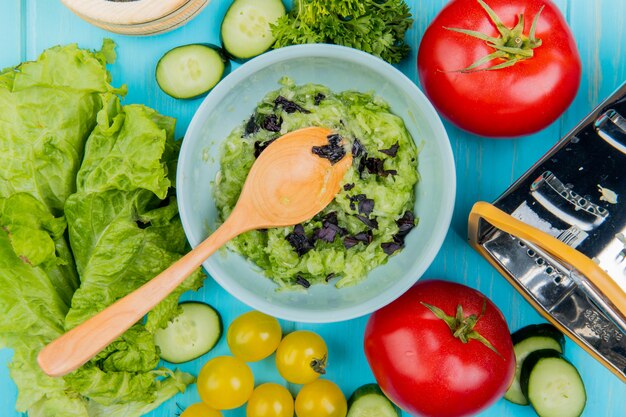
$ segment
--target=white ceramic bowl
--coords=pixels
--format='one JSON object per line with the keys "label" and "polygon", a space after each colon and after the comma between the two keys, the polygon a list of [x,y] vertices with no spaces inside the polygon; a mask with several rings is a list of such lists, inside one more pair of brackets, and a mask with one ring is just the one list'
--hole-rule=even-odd
{"label": "white ceramic bowl", "polygon": [[217,211],[214,203],[212,183],[219,169],[220,152],[223,141],[234,127],[247,120],[259,101],[269,92],[277,89],[280,77],[289,76],[298,84],[319,83],[330,87],[333,91],[356,90],[364,92],[373,91],[389,103],[393,112],[403,118],[414,140],[422,149],[419,155],[419,170],[421,179],[416,188],[415,214],[419,219],[419,225],[407,236],[405,249],[389,259],[388,263],[375,269],[358,285],[340,289],[330,285],[316,285],[304,292],[278,292],[274,283],[263,275],[259,268],[239,255],[228,251],[217,252],[204,263],[206,270],[225,290],[252,308],[285,320],[316,323],[342,321],[370,313],[393,301],[413,285],[430,265],[440,248],[448,229],[453,209],[456,183],[454,162],[448,137],[439,117],[427,99],[414,83],[392,66],[373,56],[357,50],[338,46],[317,44],[287,47],[266,53],[246,63],[222,80],[204,100],[194,116],[183,141],[177,172],[177,193],[181,218],[189,243],[195,247],[217,226]]}

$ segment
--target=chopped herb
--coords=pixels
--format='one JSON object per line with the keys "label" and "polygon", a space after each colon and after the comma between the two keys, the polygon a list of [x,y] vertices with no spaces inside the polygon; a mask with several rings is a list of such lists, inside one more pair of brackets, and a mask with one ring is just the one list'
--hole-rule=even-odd
{"label": "chopped herb", "polygon": [[338,220],[337,213],[334,211],[327,213],[324,218],[324,221],[336,225],[338,225]]}
{"label": "chopped herb", "polygon": [[358,233],[353,236],[346,236],[343,241],[345,249],[348,249],[360,243],[367,245],[371,243],[373,239],[373,235],[370,229],[366,231]]}
{"label": "chopped herb", "polygon": [[358,167],[357,165],[357,171],[359,175],[359,178],[362,178],[363,174],[365,170],[365,164],[366,156],[364,156],[359,159]]}
{"label": "chopped herb", "polygon": [[368,216],[372,213],[374,206],[374,200],[372,199],[364,198],[358,202],[358,211],[363,214],[367,216]]}
{"label": "chopped herb", "polygon": [[336,225],[326,222],[325,222],[323,227],[316,230],[314,234],[314,238],[331,243],[335,240],[337,234],[342,234],[342,228]]}
{"label": "chopped herb", "polygon": [[279,132],[281,129],[281,127],[283,120],[276,115],[274,114],[270,114],[263,119],[262,126],[263,129],[273,132]]}
{"label": "chopped herb", "polygon": [[399,144],[397,142],[389,148],[387,149],[380,149],[379,152],[383,153],[391,157],[395,157],[399,148]]}
{"label": "chopped herb", "polygon": [[345,191],[349,191],[355,187],[355,184],[353,183],[346,183],[348,184],[344,184],[343,188]]}
{"label": "chopped herb", "polygon": [[317,229],[313,234],[313,238],[331,243],[334,241],[337,235],[344,236],[347,232],[345,229],[338,226],[338,220],[336,212],[329,212],[324,218],[322,228]]}
{"label": "chopped herb", "polygon": [[319,105],[321,101],[325,99],[326,97],[323,93],[319,93],[319,92],[315,95],[314,99],[314,103],[315,105]]}
{"label": "chopped herb", "polygon": [[361,142],[357,139],[355,139],[353,143],[352,149],[351,151],[354,158],[356,158],[362,155],[366,154],[365,149]]}
{"label": "chopped herb", "polygon": [[397,239],[395,236],[393,242],[386,242],[381,244],[381,247],[385,253],[389,256],[390,256],[397,251],[403,248],[404,247],[404,243],[403,239]]}
{"label": "chopped herb", "polygon": [[357,233],[354,237],[356,240],[364,243],[367,244],[371,243],[373,239],[373,235],[371,230],[368,230],[363,232]]}
{"label": "chopped herb", "polygon": [[309,288],[311,285],[309,281],[301,276],[302,275],[297,275],[296,278],[296,283],[304,287],[305,288]]}
{"label": "chopped herb", "polygon": [[384,171],[384,162],[382,159],[378,158],[371,158],[367,157],[366,159],[365,157],[365,166],[370,173],[375,174],[379,174]]}
{"label": "chopped herb", "polygon": [[[377,158],[371,158],[364,156],[360,162],[359,168],[359,172],[362,173],[365,167],[369,173],[374,174],[380,175],[385,177],[389,175],[397,175],[397,170],[384,170],[384,160]],[[360,165],[363,164],[363,167]]]}
{"label": "chopped herb", "polygon": [[277,139],[275,138],[262,142],[255,142],[254,147],[254,154],[257,159],[261,153],[273,142]]}
{"label": "chopped herb", "polygon": [[346,236],[343,241],[344,246],[346,249],[350,249],[351,247],[356,246],[359,242],[355,237],[351,236]]}
{"label": "chopped herb", "polygon": [[403,237],[407,235],[415,226],[415,220],[414,215],[411,211],[407,210],[400,219],[396,221],[399,230],[397,234],[398,236]]}
{"label": "chopped herb", "polygon": [[259,131],[259,127],[256,121],[256,114],[252,114],[250,118],[246,124],[244,132],[244,136],[249,136]]}
{"label": "chopped herb", "polygon": [[293,232],[289,233],[285,238],[291,245],[299,256],[301,257],[313,248],[312,244],[306,236],[302,225],[299,224],[294,227]]}
{"label": "chopped herb", "polygon": [[337,134],[332,134],[327,137],[329,144],[321,146],[312,146],[312,152],[322,158],[328,159],[333,165],[339,161],[345,156],[346,152],[345,148],[340,145],[341,136]]}
{"label": "chopped herb", "polygon": [[367,226],[371,229],[378,229],[378,223],[376,219],[371,219],[365,216],[360,215],[356,215],[357,218]]}
{"label": "chopped herb", "polygon": [[374,206],[374,200],[367,198],[365,194],[360,194],[349,197],[350,201],[350,208],[353,210],[358,210],[359,213],[364,215],[369,216],[373,210]]}
{"label": "chopped herb", "polygon": [[276,106],[280,106],[285,112],[290,114],[292,113],[299,112],[308,114],[310,111],[295,103],[289,100],[284,97],[279,95],[274,102]]}

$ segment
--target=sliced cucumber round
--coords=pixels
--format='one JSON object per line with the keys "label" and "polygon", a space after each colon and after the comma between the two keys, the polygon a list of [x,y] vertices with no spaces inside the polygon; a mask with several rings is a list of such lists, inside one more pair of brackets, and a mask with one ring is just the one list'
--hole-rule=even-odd
{"label": "sliced cucumber round", "polygon": [[520,374],[522,365],[527,356],[534,351],[545,349],[553,349],[562,354],[565,340],[562,333],[552,325],[547,323],[527,326],[513,333],[512,338],[516,360],[516,366],[514,379],[504,396],[505,399],[516,404],[523,405],[529,405],[528,399],[522,392],[520,384]]}
{"label": "sliced cucumber round", "polygon": [[179,304],[183,311],[164,328],[156,331],[154,337],[155,344],[160,348],[160,357],[164,360],[171,363],[180,363],[190,361],[199,357],[210,351],[218,342],[223,331],[221,318],[218,312],[208,304],[197,302],[186,302]]}
{"label": "sliced cucumber round", "polygon": [[355,390],[348,402],[348,412],[346,417],[401,417],[401,410],[387,398],[378,385],[373,383],[364,385]]}
{"label": "sliced cucumber round", "polygon": [[562,346],[564,346],[565,340],[563,333],[553,325],[549,323],[540,323],[526,326],[518,330],[511,335],[512,341],[514,345],[530,337],[549,337],[555,340]]}
{"label": "sliced cucumber round", "polygon": [[281,0],[235,0],[227,11],[221,26],[221,36],[223,45],[228,54],[236,59],[247,59],[261,54],[269,49],[275,41],[270,26],[287,13]]}
{"label": "sliced cucumber round", "polygon": [[156,69],[156,80],[159,86],[166,94],[179,99],[187,99],[199,97],[206,94],[219,82],[230,67],[230,63],[222,50],[217,46],[206,44],[192,44],[175,47],[164,54],[157,64]]}
{"label": "sliced cucumber round", "polygon": [[561,356],[560,352],[550,349],[545,349],[530,353],[523,363],[520,377],[520,381],[523,393],[527,397],[537,413],[540,417],[577,417],[581,415],[586,403],[586,393],[584,385],[579,373],[573,365]]}

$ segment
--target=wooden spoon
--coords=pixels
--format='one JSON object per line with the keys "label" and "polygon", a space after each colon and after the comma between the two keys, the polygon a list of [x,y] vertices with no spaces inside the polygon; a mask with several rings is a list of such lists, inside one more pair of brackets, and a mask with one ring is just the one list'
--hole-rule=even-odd
{"label": "wooden spoon", "polygon": [[237,203],[230,216],[216,231],[194,249],[150,281],[44,347],[38,356],[38,362],[43,371],[50,376],[62,376],[78,368],[93,357],[139,320],[176,288],[212,254],[229,240],[249,230],[293,225],[308,220],[327,206],[339,191],[341,182],[352,161],[350,151],[335,164],[312,153],[312,147],[328,145],[328,136],[332,134],[330,130],[317,127],[311,127],[294,131],[281,137],[269,145],[259,157],[251,168]]}

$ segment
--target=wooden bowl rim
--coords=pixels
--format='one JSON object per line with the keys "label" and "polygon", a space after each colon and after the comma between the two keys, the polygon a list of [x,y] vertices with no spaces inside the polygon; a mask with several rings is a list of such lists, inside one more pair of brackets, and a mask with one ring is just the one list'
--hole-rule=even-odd
{"label": "wooden bowl rim", "polygon": [[[197,2],[198,0],[138,0],[125,2],[116,2],[108,0],[61,0],[63,4],[76,13],[91,20],[116,25],[131,25],[142,24],[166,17],[191,3]],[[204,1],[208,3],[209,0],[199,0]]]}

